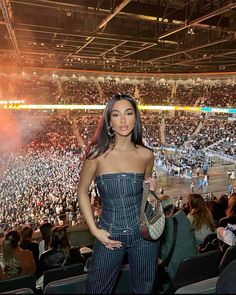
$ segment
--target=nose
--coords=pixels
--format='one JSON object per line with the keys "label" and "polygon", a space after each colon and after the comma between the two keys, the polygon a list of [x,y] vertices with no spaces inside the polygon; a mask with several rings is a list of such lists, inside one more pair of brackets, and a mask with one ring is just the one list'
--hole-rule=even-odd
{"label": "nose", "polygon": [[124,123],[126,121],[125,116],[126,115],[121,115],[121,122]]}

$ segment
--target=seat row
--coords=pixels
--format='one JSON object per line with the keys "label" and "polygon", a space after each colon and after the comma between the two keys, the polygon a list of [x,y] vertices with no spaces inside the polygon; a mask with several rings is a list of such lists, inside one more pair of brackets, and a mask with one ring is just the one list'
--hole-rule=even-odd
{"label": "seat row", "polygon": [[[207,252],[194,256],[183,259],[179,266],[175,277],[168,292],[168,293],[185,294],[192,294],[215,293],[217,284],[220,284],[221,277],[224,273],[224,278],[226,277],[224,272],[232,261],[235,268],[236,264],[236,245],[229,247],[224,254],[218,249]],[[84,274],[83,264],[80,263],[46,271],[44,274],[44,281],[42,293],[45,294],[85,294],[85,285],[87,277],[86,273]],[[0,286],[1,294],[39,294],[39,293],[36,287],[36,281],[35,277],[30,275],[0,281]],[[129,268],[129,264],[121,266],[113,292],[115,294],[127,294],[131,293],[130,287]]]}

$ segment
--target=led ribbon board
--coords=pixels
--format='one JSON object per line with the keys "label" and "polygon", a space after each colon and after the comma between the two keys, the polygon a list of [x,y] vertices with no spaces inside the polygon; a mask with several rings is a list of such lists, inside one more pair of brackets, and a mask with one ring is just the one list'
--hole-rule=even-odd
{"label": "led ribbon board", "polygon": [[[62,105],[58,104],[54,105],[32,104],[18,104],[17,102],[13,103],[8,102],[8,104],[5,100],[4,103],[0,103],[0,109],[5,109],[28,110],[32,109],[37,110],[90,110],[103,110],[105,107],[105,105],[74,105],[76,104],[70,105]],[[140,110],[154,111],[156,110],[179,111],[181,110],[186,111],[209,112],[218,113],[227,113],[236,114],[236,109],[219,108],[207,107],[201,107],[179,106],[161,106],[141,105],[137,105]]]}

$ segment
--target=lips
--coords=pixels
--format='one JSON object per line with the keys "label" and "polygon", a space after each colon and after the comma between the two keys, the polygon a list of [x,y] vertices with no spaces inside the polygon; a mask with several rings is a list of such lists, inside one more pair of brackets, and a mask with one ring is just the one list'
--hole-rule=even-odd
{"label": "lips", "polygon": [[118,128],[122,131],[127,131],[128,130],[128,126],[122,126]]}

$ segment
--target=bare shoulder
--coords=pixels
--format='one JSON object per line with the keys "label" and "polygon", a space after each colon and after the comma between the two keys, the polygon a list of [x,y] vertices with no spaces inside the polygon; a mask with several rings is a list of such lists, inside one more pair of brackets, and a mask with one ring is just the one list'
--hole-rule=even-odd
{"label": "bare shoulder", "polygon": [[140,155],[141,156],[147,160],[152,160],[154,159],[154,155],[152,150],[146,147],[138,145],[137,148],[138,152]]}

